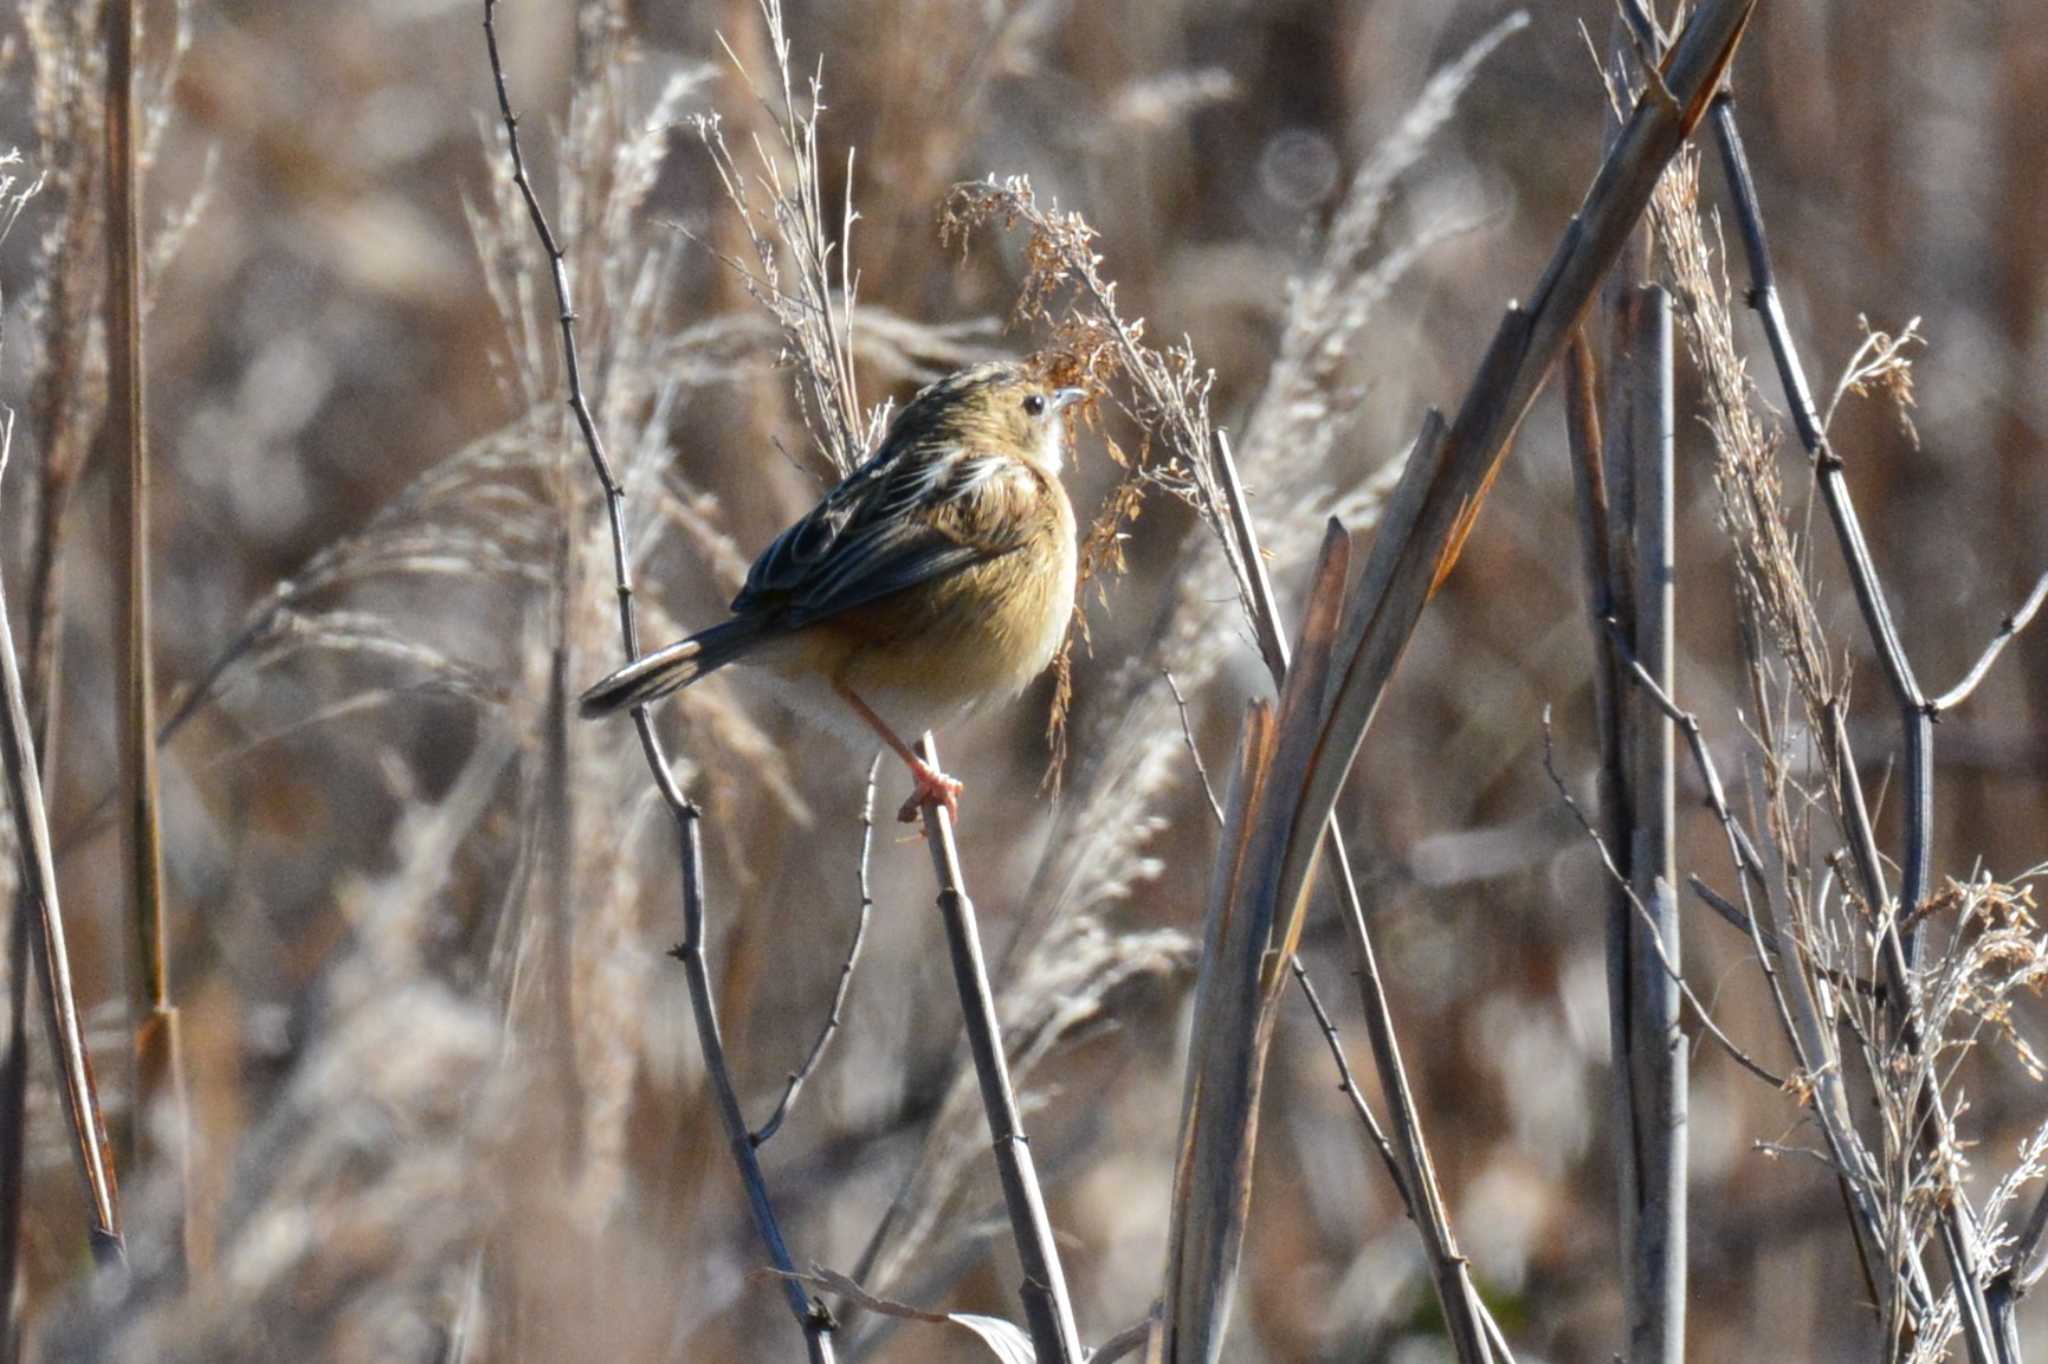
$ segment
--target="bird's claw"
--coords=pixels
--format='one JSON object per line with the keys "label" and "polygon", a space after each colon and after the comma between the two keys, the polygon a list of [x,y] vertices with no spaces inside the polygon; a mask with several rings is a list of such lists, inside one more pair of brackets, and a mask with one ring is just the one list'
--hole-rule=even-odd
{"label": "bird's claw", "polygon": [[959,817],[959,796],[965,788],[960,781],[920,760],[913,763],[911,769],[915,784],[914,792],[898,811],[899,822],[910,823],[917,821],[925,808],[936,805],[944,808],[953,822],[957,824]]}

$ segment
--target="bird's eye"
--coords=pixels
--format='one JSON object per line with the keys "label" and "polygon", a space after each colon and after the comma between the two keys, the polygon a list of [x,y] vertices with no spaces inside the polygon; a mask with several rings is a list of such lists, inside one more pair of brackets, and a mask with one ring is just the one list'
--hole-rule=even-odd
{"label": "bird's eye", "polygon": [[1029,394],[1023,400],[1023,407],[1027,414],[1034,417],[1043,415],[1046,409],[1046,399],[1040,394]]}

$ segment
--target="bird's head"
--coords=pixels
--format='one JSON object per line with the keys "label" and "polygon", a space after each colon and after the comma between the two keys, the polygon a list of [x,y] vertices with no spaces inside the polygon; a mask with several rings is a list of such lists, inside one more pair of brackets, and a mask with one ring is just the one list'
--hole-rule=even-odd
{"label": "bird's head", "polygon": [[1018,455],[1055,474],[1061,470],[1067,437],[1066,410],[1087,395],[1084,389],[1055,386],[1030,366],[999,361],[958,371],[920,391],[897,417],[893,437],[909,436],[921,442],[932,440],[954,442]]}

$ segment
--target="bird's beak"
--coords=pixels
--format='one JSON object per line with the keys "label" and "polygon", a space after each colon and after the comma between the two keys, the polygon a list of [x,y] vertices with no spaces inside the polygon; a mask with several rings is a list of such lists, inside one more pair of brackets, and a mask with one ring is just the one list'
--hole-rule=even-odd
{"label": "bird's beak", "polygon": [[1051,404],[1054,410],[1058,411],[1083,400],[1088,396],[1085,389],[1077,387],[1063,387],[1053,392]]}

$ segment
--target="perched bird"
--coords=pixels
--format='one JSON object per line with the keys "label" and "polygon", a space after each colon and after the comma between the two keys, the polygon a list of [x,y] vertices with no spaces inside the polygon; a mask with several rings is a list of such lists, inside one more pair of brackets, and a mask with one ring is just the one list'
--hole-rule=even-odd
{"label": "perched bird", "polygon": [[731,605],[733,617],[629,664],[583,694],[580,713],[594,718],[641,706],[732,662],[752,665],[769,690],[858,746],[871,730],[910,767],[916,788],[898,816],[907,823],[933,801],[957,818],[961,783],[919,758],[905,741],[982,705],[1015,696],[1046,668],[1064,637],[1074,604],[1077,570],[1075,516],[1059,478],[1066,441],[1065,409],[1085,395],[1081,389],[1052,387],[1024,365],[994,362],[956,372],[919,392],[896,417],[878,451],[766,548]]}

